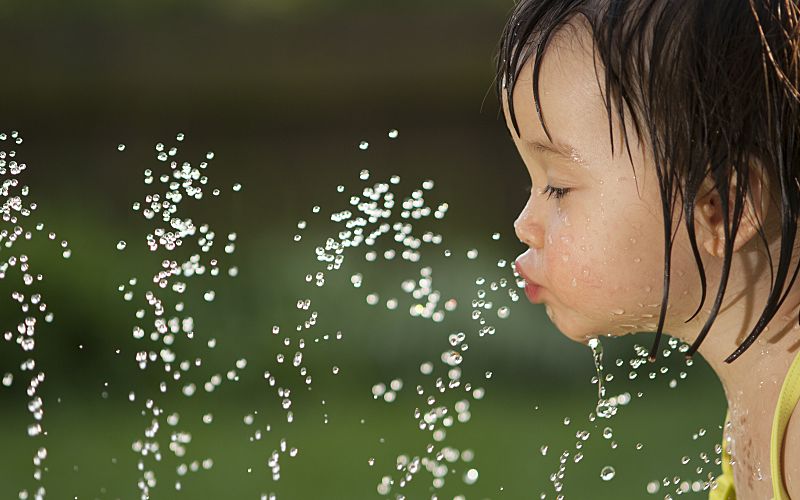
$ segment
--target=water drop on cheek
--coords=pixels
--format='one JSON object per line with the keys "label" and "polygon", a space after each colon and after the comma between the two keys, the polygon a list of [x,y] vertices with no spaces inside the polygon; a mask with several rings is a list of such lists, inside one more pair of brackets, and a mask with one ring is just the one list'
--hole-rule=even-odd
{"label": "water drop on cheek", "polygon": [[573,287],[577,287],[577,282],[576,278],[573,277],[571,281],[571,286]]}

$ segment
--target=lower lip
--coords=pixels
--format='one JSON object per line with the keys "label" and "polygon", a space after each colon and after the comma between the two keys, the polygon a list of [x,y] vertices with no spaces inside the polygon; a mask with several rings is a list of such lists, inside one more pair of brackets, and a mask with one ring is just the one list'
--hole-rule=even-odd
{"label": "lower lip", "polygon": [[524,290],[527,297],[530,302],[535,303],[539,303],[540,301],[541,290],[541,286],[530,284],[526,284]]}

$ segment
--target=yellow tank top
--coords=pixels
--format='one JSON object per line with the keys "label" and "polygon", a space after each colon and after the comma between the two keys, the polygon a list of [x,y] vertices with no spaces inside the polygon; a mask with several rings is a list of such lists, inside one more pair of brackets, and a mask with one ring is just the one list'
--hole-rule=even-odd
{"label": "yellow tank top", "polygon": [[[773,500],[790,500],[782,479],[781,455],[783,439],[790,417],[800,398],[800,354],[798,354],[793,361],[782,386],[774,416],[771,433],[770,454],[770,459],[773,494]],[[736,500],[734,485],[733,469],[730,463],[730,459],[723,441],[722,464],[722,475],[717,478],[717,487],[710,490],[709,500]]]}

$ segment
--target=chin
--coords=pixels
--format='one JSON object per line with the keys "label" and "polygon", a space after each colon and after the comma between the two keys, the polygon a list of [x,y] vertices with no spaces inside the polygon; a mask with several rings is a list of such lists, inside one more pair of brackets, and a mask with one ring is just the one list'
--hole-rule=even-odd
{"label": "chin", "polygon": [[590,339],[596,337],[600,336],[600,334],[594,333],[592,329],[583,328],[578,325],[572,324],[566,324],[562,322],[557,318],[555,320],[551,319],[551,321],[561,334],[571,340],[583,344],[587,344]]}
{"label": "chin", "polygon": [[553,320],[551,317],[551,321],[561,334],[573,341],[586,345],[592,338],[615,337],[619,337],[642,331],[626,327],[622,327],[618,325],[583,325],[568,321],[563,321],[557,317]]}

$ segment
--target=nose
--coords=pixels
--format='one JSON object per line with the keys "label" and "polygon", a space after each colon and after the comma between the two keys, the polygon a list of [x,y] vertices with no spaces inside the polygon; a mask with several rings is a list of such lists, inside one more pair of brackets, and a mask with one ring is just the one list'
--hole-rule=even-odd
{"label": "nose", "polygon": [[542,249],[544,242],[544,228],[535,216],[533,209],[533,196],[531,196],[523,209],[515,221],[514,226],[515,234],[520,241],[531,248]]}

